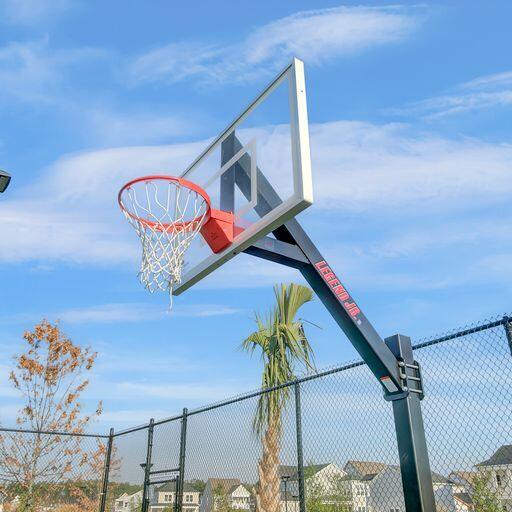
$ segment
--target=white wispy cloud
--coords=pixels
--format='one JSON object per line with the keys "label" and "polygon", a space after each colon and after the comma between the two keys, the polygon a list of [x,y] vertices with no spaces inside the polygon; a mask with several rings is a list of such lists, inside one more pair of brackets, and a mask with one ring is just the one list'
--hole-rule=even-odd
{"label": "white wispy cloud", "polygon": [[55,18],[68,10],[78,2],[69,0],[2,0],[0,7],[0,12],[3,13],[7,21],[11,23],[29,25]]}
{"label": "white wispy cloud", "polygon": [[423,254],[436,249],[441,249],[451,246],[466,247],[470,250],[475,249],[482,244],[491,244],[497,240],[512,240],[512,219],[504,216],[502,223],[497,223],[493,220],[487,218],[477,219],[450,219],[433,229],[427,229],[423,226],[412,226],[409,230],[387,237],[383,243],[375,243],[371,249],[371,252],[385,258],[405,257],[419,254]]}
{"label": "white wispy cloud", "polygon": [[512,186],[508,184],[512,162],[512,143],[489,143],[475,139],[444,138],[432,133],[415,133],[411,125],[393,124],[377,125],[369,123],[341,121],[310,126],[311,141],[315,177],[316,208],[354,212],[381,210],[392,204],[394,209],[414,206],[420,204],[422,208],[433,208],[444,210],[477,204],[490,204],[500,198],[505,198]]}
{"label": "white wispy cloud", "polygon": [[49,36],[40,39],[34,40],[10,42],[0,48],[0,84],[3,94],[3,101],[12,98],[25,101],[35,102],[40,107],[48,104],[66,107],[72,107],[74,102],[62,96],[61,87],[66,78],[70,67],[105,58],[109,54],[104,49],[90,47],[66,48],[53,48]]}
{"label": "white wispy cloud", "polygon": [[80,308],[76,308],[59,311],[53,313],[12,315],[0,319],[3,322],[14,322],[39,321],[43,316],[54,320],[59,320],[68,324],[115,323],[120,322],[125,323],[151,321],[172,317],[183,317],[196,318],[229,315],[241,312],[240,310],[232,307],[214,304],[198,304],[184,305],[178,309],[171,311],[156,308],[152,305],[145,303],[111,303]]}
{"label": "white wispy cloud", "polygon": [[[387,215],[416,216],[419,209],[454,220],[459,214],[506,201],[511,194],[512,145],[508,143],[491,143],[475,139],[441,137],[432,133],[416,133],[410,125],[340,121],[312,125],[310,129],[315,187],[315,204],[307,214],[313,221],[325,226],[324,215],[346,216],[361,215],[368,219],[381,219]],[[208,142],[201,142],[160,146],[129,147],[87,152],[65,157],[51,166],[29,187],[9,195],[0,202],[4,243],[0,246],[0,262],[33,262],[37,264],[76,264],[92,266],[123,266],[135,274],[140,256],[139,241],[119,211],[116,201],[117,192],[124,182],[141,174],[158,172],[178,174]],[[438,241],[432,233],[421,233],[419,225],[409,226],[414,232],[403,227],[401,239],[394,237],[395,243],[382,244],[378,238],[362,250],[363,257],[345,249],[341,252],[360,262],[359,268],[352,269],[354,277],[364,283],[374,280],[397,287],[429,288],[450,285],[453,281],[392,271],[383,272],[378,259],[404,256],[409,251],[435,251],[437,247],[455,247],[462,242],[455,225],[452,231],[437,230]],[[249,286],[267,286],[275,282],[297,279],[297,272],[249,256],[241,255],[204,281],[202,286],[212,288],[241,288]],[[54,312],[71,321],[108,321],[113,318],[138,317],[131,310],[123,310],[119,305],[82,312]],[[468,221],[460,229],[474,237],[474,245],[489,240],[485,226],[478,230]],[[351,262],[340,260],[340,268],[350,268]],[[500,240],[509,240],[510,234],[504,233]],[[215,308],[211,314],[223,313]],[[494,220],[486,219],[489,227]],[[210,314],[206,308],[201,314]]]}
{"label": "white wispy cloud", "polygon": [[512,71],[507,71],[499,73],[482,76],[464,83],[460,88],[469,89],[477,89],[495,87],[512,87]]}
{"label": "white wispy cloud", "polygon": [[134,82],[154,82],[173,83],[191,79],[209,83],[229,81],[243,82],[265,78],[283,66],[294,55],[307,61],[309,65],[318,65],[334,58],[352,54],[372,47],[402,40],[410,35],[419,25],[424,15],[424,8],[399,6],[363,7],[343,7],[303,11],[254,29],[244,40],[238,43],[224,45],[203,43],[197,41],[172,43],[152,50],[138,57],[130,67],[130,74]]}
{"label": "white wispy cloud", "polygon": [[54,116],[72,121],[76,135],[90,143],[103,147],[132,144],[160,143],[176,136],[190,135],[201,122],[196,113],[178,111],[169,112],[135,108],[118,110],[115,99],[106,97],[105,92],[94,96],[83,84],[83,74],[89,73],[92,68],[96,74],[100,68],[109,62],[109,69],[115,68],[114,53],[101,48],[84,46],[80,47],[64,48],[52,45],[51,37],[47,36],[40,39],[10,42],[0,47],[0,104],[24,107],[27,102],[39,111],[49,111]]}
{"label": "white wispy cloud", "polygon": [[165,313],[155,308],[151,308],[150,305],[142,303],[112,303],[82,308],[68,309],[54,315],[65,323],[77,324],[90,323],[96,323],[137,322],[150,321],[162,318]]}
{"label": "white wispy cloud", "polygon": [[238,388],[239,383],[227,379],[221,384],[217,384],[209,382],[189,382],[177,384],[171,383],[160,384],[156,383],[136,382],[119,382],[113,384],[115,393],[119,393],[120,397],[139,397],[154,398],[172,400],[185,400],[192,401],[196,403],[207,403],[223,399],[228,396],[232,396],[234,391]]}
{"label": "white wispy cloud", "polygon": [[416,115],[428,119],[432,119],[479,110],[512,106],[512,70],[500,73],[482,76],[461,84],[454,88],[452,92],[413,103],[402,108],[393,109],[389,111],[397,114]]}
{"label": "white wispy cloud", "polygon": [[104,147],[134,144],[161,143],[169,140],[177,136],[182,137],[192,134],[200,123],[200,120],[193,121],[190,114],[186,115],[176,114],[167,114],[163,112],[142,112],[138,111],[130,112],[118,112],[107,106],[83,105],[76,110],[75,115],[83,120],[83,132],[87,139],[99,143]]}
{"label": "white wispy cloud", "polygon": [[150,418],[158,418],[156,419],[170,417],[174,411],[158,407],[146,409],[122,409],[105,411],[99,419],[99,424],[105,424],[109,426],[124,427],[128,428],[141,424],[147,424]]}

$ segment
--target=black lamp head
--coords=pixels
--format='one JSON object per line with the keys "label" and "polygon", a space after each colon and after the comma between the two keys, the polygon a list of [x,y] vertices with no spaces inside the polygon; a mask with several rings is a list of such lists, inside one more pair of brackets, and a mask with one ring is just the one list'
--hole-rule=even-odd
{"label": "black lamp head", "polygon": [[3,193],[7,188],[10,182],[11,178],[11,176],[6,172],[2,170],[0,170],[0,193]]}

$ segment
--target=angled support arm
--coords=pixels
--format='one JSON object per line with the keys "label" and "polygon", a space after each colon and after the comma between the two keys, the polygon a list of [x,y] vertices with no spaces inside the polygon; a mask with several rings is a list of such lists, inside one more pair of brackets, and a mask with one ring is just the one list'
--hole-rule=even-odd
{"label": "angled support arm", "polygon": [[[398,335],[388,339],[384,342],[298,222],[294,218],[272,232],[275,238],[272,247],[268,236],[244,252],[272,261],[284,264],[298,269],[349,339],[369,368],[382,385],[386,399],[391,401],[393,406],[405,504],[407,512],[436,512],[431,473],[421,411],[420,399],[424,396],[419,365],[413,360],[410,338]],[[250,157],[245,153],[225,174],[225,180],[221,185],[221,203],[223,209],[234,211],[234,189],[236,185],[247,199],[251,200],[250,173]],[[258,189],[256,211],[261,217],[283,202],[258,167],[257,171]],[[237,153],[242,146],[233,132],[223,143],[222,159]]]}
{"label": "angled support arm", "polygon": [[[269,237],[249,248],[244,252],[298,268],[323,303],[382,385],[386,394],[400,393],[402,389],[397,359],[389,349],[303,229],[296,220],[292,220],[272,232],[276,239],[274,252],[269,246]],[[249,200],[251,192],[250,181],[250,156],[245,154],[225,174],[225,181],[220,190],[227,201],[222,204],[223,209],[234,210],[232,187],[236,185]],[[257,171],[258,187],[258,195],[255,210],[262,217],[282,202],[278,195],[258,167]],[[233,132],[223,143],[222,158],[227,160],[229,156],[237,152],[242,146]]]}

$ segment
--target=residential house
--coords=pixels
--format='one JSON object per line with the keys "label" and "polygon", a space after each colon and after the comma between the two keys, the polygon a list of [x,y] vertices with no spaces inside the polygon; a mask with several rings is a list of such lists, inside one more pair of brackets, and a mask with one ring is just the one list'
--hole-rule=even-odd
{"label": "residential house", "polygon": [[492,454],[490,458],[475,465],[479,474],[483,476],[488,475],[490,488],[496,492],[504,511],[508,512],[512,512],[512,445],[502,445]]}
{"label": "residential house", "polygon": [[455,508],[456,512],[474,512],[474,504],[470,494],[465,492],[460,493],[456,493],[452,496],[454,496],[455,504]]}
{"label": "residential house", "polygon": [[[402,481],[399,467],[375,461],[367,461],[349,460],[343,468],[348,473],[345,478],[351,497],[354,512],[401,512],[405,510]],[[464,512],[472,510],[471,500],[464,487],[437,473],[432,472],[433,488],[438,512],[454,512],[459,510]]]}
{"label": "residential house", "polygon": [[372,461],[354,460],[348,460],[343,468],[344,472],[349,475],[353,475],[362,478],[365,476],[373,474],[374,475],[387,468],[388,464],[381,462]]}
{"label": "residential house", "polygon": [[[378,462],[364,461],[348,461],[343,469],[348,474],[343,478],[347,486],[347,490],[350,494],[351,507],[354,512],[405,512],[405,508],[401,476],[399,467]],[[442,475],[432,472],[432,478],[437,512],[473,512],[471,498],[462,485],[458,485]]]}
{"label": "residential house", "polygon": [[[325,503],[330,503],[345,499],[346,494],[345,487],[342,481],[346,474],[342,469],[331,463],[326,464],[312,465],[304,466],[304,477],[306,492],[309,500],[320,499]],[[299,492],[298,485],[298,477],[297,466],[289,466],[281,465],[278,470],[278,474],[281,481],[280,487],[281,493],[281,499],[280,506],[281,512],[296,512],[299,510],[298,501]]]}
{"label": "residential house", "polygon": [[239,479],[216,478],[212,478],[207,481],[198,512],[224,512],[233,509],[244,511],[250,511],[254,509],[254,505],[252,491],[250,486],[242,483]]}
{"label": "residential house", "polygon": [[[161,512],[172,509],[174,507],[176,496],[176,482],[168,482],[154,489],[153,497],[150,503],[149,512]],[[183,492],[182,512],[199,512],[201,493],[188,482],[184,482]]]}
{"label": "residential house", "polygon": [[[369,504],[371,483],[376,476],[389,467],[385,463],[373,461],[355,460],[348,460],[343,469],[346,474],[344,480],[351,505],[354,512],[370,512]],[[374,491],[374,502],[378,500]],[[387,512],[392,511],[390,506]]]}
{"label": "residential house", "polygon": [[131,494],[124,493],[115,500],[114,505],[114,512],[134,512],[138,510],[142,502],[142,490]]}
{"label": "residential house", "polygon": [[477,472],[467,471],[452,471],[448,476],[449,480],[463,487],[465,492],[469,494],[472,494],[474,487],[475,480],[478,474]]}

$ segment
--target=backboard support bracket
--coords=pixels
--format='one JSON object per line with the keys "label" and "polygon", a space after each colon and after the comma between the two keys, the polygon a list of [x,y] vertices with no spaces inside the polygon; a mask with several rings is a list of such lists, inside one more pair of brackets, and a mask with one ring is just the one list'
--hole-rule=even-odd
{"label": "backboard support bracket", "polygon": [[[423,393],[411,393],[403,378],[403,364],[416,366],[417,362],[412,359],[412,346],[409,338],[398,334],[384,342],[296,219],[292,219],[273,231],[275,240],[267,236],[243,251],[248,254],[298,269],[361,356],[383,388],[385,397],[392,400],[406,511],[435,512],[435,504],[430,466],[420,403]],[[238,160],[224,175],[225,179],[221,184],[221,204],[229,206],[236,185],[246,198],[250,198],[250,161],[247,155]],[[265,177],[262,171],[257,168],[257,203],[254,209],[261,217],[281,202],[279,196]],[[233,132],[223,143],[223,160],[227,160],[243,146]]]}
{"label": "backboard support bracket", "polygon": [[244,251],[245,253],[265,259],[273,262],[282,264],[293,268],[300,269],[309,264],[309,261],[300,248],[296,245],[273,238],[267,236],[260,239],[250,247]]}

